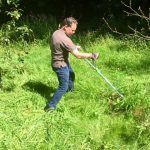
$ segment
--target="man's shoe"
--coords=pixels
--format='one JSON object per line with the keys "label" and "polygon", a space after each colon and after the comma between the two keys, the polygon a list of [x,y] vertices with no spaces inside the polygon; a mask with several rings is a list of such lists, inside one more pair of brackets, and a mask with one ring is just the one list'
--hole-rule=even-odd
{"label": "man's shoe", "polygon": [[55,110],[55,108],[54,107],[50,107],[47,105],[44,109],[45,112],[50,112]]}

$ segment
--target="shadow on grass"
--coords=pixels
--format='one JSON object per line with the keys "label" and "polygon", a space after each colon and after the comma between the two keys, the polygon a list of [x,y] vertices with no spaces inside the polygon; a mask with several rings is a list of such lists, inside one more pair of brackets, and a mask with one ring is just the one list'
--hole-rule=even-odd
{"label": "shadow on grass", "polygon": [[51,98],[50,94],[55,92],[55,90],[57,90],[52,87],[46,86],[48,85],[41,83],[43,82],[37,81],[38,82],[32,81],[30,81],[26,83],[23,85],[23,88],[32,92],[38,93],[46,99],[46,103],[48,103],[48,102],[52,97]]}

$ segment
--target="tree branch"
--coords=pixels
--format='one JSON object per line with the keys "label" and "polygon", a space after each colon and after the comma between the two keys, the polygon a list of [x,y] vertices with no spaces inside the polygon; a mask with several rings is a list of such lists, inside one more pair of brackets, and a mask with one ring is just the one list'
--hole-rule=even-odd
{"label": "tree branch", "polygon": [[103,16],[102,20],[103,19],[109,29],[113,32],[118,34],[123,35],[123,33],[119,32],[118,32],[116,28],[114,29],[111,28],[109,24]]}
{"label": "tree branch", "polygon": [[145,35],[141,32],[145,30],[148,30],[149,33],[150,27],[150,7],[149,10],[149,16],[147,17],[143,12],[140,6],[138,9],[138,11],[136,11],[136,10],[132,8],[132,5],[131,0],[130,0],[129,5],[125,4],[122,0],[121,2],[124,6],[130,10],[130,12],[128,11],[122,11],[128,16],[135,16],[139,18],[139,19],[143,19],[146,23],[147,27],[145,29],[144,26],[141,30],[141,31],[139,31],[135,29],[129,25],[128,24],[128,28],[132,31],[134,32],[130,34],[124,34],[118,31],[117,31],[116,27],[115,29],[112,28],[106,20],[104,17],[103,19],[107,26],[111,31],[120,35],[130,35],[138,37],[146,40],[150,40],[150,36],[149,35]]}

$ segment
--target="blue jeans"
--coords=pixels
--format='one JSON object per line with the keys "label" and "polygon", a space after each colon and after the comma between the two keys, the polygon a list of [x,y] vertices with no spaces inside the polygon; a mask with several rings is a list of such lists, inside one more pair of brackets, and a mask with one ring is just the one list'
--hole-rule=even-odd
{"label": "blue jeans", "polygon": [[74,85],[75,75],[69,63],[67,66],[58,68],[53,68],[53,71],[57,74],[58,82],[59,80],[59,85],[58,89],[57,89],[48,105],[49,105],[49,107],[57,108],[56,107],[56,106],[62,97],[65,93],[73,90],[74,89]]}

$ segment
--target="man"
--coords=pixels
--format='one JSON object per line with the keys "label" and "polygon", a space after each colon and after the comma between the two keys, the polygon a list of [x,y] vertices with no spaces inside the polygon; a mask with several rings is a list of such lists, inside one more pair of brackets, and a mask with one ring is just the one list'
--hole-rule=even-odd
{"label": "man", "polygon": [[62,97],[66,92],[71,91],[73,90],[74,86],[75,75],[72,69],[68,59],[69,57],[69,53],[73,54],[76,58],[82,59],[87,58],[92,59],[94,60],[98,58],[99,54],[100,53],[82,53],[79,51],[80,47],[80,46],[75,45],[70,38],[70,36],[74,34],[76,30],[78,24],[76,19],[72,17],[65,18],[62,24],[59,29],[54,32],[52,36],[51,43],[51,51],[52,61],[51,63],[53,71],[56,73],[59,82],[59,86],[58,88],[54,94],[51,100],[45,108],[45,111],[53,110],[56,109],[56,106]]}

